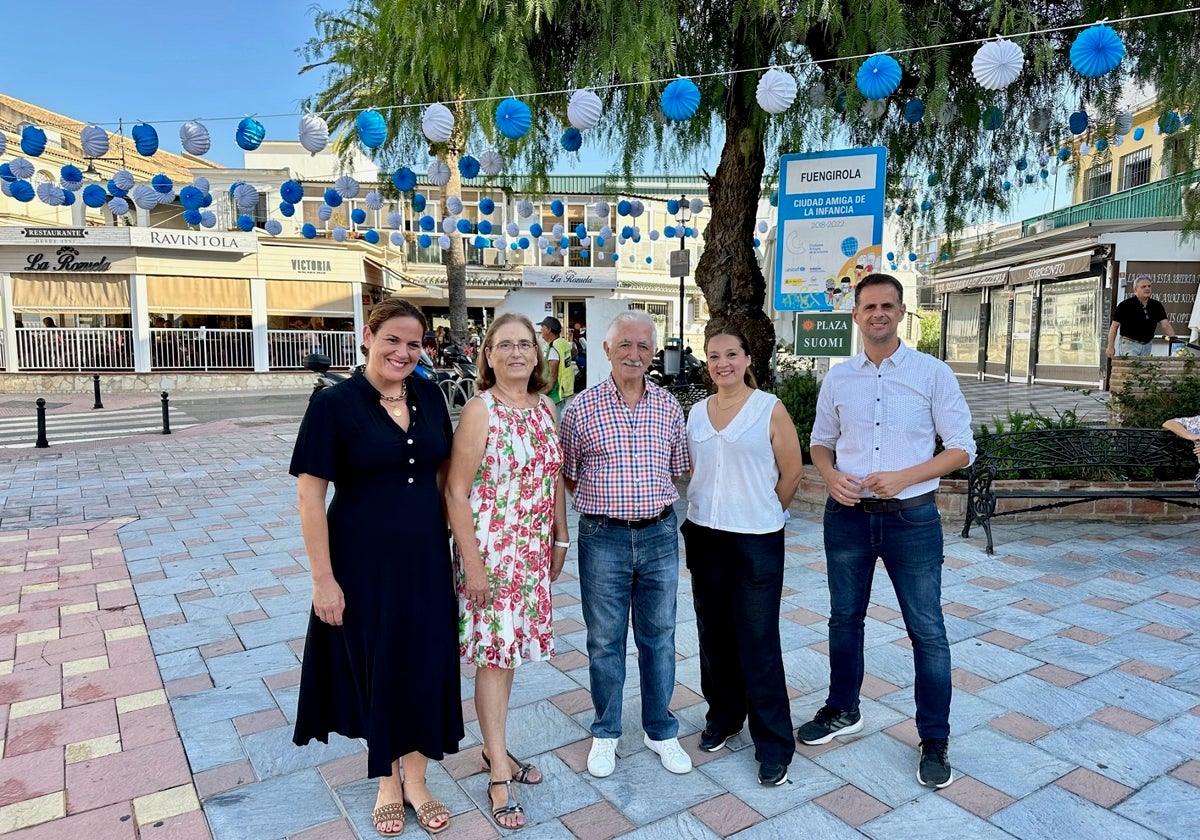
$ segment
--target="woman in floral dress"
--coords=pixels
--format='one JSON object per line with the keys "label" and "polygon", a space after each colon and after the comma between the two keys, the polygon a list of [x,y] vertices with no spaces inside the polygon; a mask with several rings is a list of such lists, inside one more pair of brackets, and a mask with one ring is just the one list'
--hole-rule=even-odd
{"label": "woman in floral dress", "polygon": [[484,741],[483,760],[490,770],[489,797],[495,822],[512,831],[525,826],[524,814],[514,795],[512,783],[538,784],[543,780],[540,770],[513,757],[506,746],[506,724],[514,670],[524,661],[544,661],[554,654],[550,584],[560,574],[569,545],[564,488],[554,406],[540,391],[545,384],[542,354],[529,319],[509,312],[494,320],[483,341],[478,383],[481,393],[465,405],[454,440],[446,492],[447,511],[455,543],[456,581],[460,609],[459,644],[461,662],[476,666],[475,706]]}
{"label": "woman in floral dress", "polygon": [[[1193,452],[1200,461],[1200,415],[1188,417],[1180,417],[1165,421],[1161,426],[1176,435],[1193,443]],[[1200,472],[1198,472],[1194,482],[1196,490],[1200,493]]]}

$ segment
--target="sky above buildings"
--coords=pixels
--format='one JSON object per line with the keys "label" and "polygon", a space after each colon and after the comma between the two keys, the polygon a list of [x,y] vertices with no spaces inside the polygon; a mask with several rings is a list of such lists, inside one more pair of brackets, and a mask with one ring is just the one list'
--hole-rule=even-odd
{"label": "sky above buildings", "polygon": [[[0,70],[0,90],[41,107],[115,131],[121,120],[126,134],[136,122],[150,122],[157,129],[163,149],[179,152],[179,124],[197,118],[209,127],[214,145],[208,157],[227,167],[243,166],[242,154],[233,137],[241,117],[252,115],[265,125],[267,139],[295,140],[302,100],[317,93],[323,78],[320,71],[299,75],[304,60],[298,51],[314,33],[314,7],[304,0],[211,0],[189,4],[174,0],[127,0],[110,6],[73,0],[41,0],[35,3],[10,4],[3,15],[6,37],[4,70]],[[1065,173],[1059,172],[1060,189],[1027,190],[1008,219],[1023,219],[1070,203]],[[586,146],[578,155],[563,155],[557,170],[561,173],[599,173],[613,165],[611,156]],[[716,147],[696,165],[714,172],[719,151]],[[344,5],[337,0],[317,4],[334,8]]]}

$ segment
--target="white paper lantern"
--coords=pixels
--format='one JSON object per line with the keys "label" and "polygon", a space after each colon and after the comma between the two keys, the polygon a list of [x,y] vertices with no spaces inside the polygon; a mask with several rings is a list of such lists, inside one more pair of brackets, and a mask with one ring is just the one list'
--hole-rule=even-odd
{"label": "white paper lantern", "polygon": [[516,206],[518,217],[523,218],[527,218],[533,215],[534,210],[534,206],[532,201],[526,198],[523,198],[517,201]]}
{"label": "white paper lantern", "polygon": [[282,225],[280,221],[276,219],[269,219],[264,223],[264,228],[267,233],[272,236],[278,236],[282,231]]}
{"label": "white paper lantern", "polygon": [[395,228],[400,227],[402,220],[401,214],[397,211],[392,211],[387,214],[386,221],[388,227]]}
{"label": "white paper lantern", "polygon": [[335,226],[332,232],[332,238],[337,242],[344,242],[347,237],[347,232],[345,228],[341,226]]}
{"label": "white paper lantern", "polygon": [[451,246],[451,241],[449,235],[441,235],[438,239],[439,247],[443,250],[448,250]]}
{"label": "white paper lantern", "polygon": [[450,179],[451,172],[447,163],[439,158],[434,160],[428,167],[427,174],[429,181],[436,186],[444,186]]}
{"label": "white paper lantern", "polygon": [[259,198],[259,192],[252,184],[242,183],[235,186],[233,196],[234,202],[238,210],[243,211],[248,211],[253,209],[258,202]]}
{"label": "white paper lantern", "polygon": [[213,228],[216,223],[216,214],[211,211],[203,211],[201,215],[201,226],[207,228]]}
{"label": "white paper lantern", "polygon": [[378,191],[372,190],[365,195],[364,202],[369,209],[376,211],[381,209],[384,205],[384,197]]}
{"label": "white paper lantern", "polygon": [[163,193],[156,191],[158,203],[160,205],[169,205],[175,201],[177,193],[173,189],[167,193]]}
{"label": "white paper lantern", "polygon": [[562,223],[556,223],[552,228],[553,235],[557,238],[561,238],[565,229]]}
{"label": "white paper lantern", "polygon": [[593,208],[595,216],[602,218],[607,218],[610,214],[610,207],[607,201],[599,200],[594,204]]}
{"label": "white paper lantern", "polygon": [[1078,153],[1081,156],[1085,156],[1089,154],[1091,150],[1090,144],[1085,141],[1080,143]]}
{"label": "white paper lantern", "polygon": [[657,241],[660,237],[660,232],[656,229],[650,231],[649,235],[650,241]]}
{"label": "white paper lantern", "polygon": [[329,131],[326,121],[321,117],[315,114],[305,114],[300,118],[298,130],[298,139],[301,144],[311,155],[315,155],[325,149],[328,143]]}
{"label": "white paper lantern", "polygon": [[342,175],[336,179],[333,188],[343,199],[352,199],[358,196],[360,189],[358,181],[351,176],[347,175]]}
{"label": "white paper lantern", "polygon": [[7,141],[3,134],[4,133],[0,133],[0,156],[4,155],[7,148]]}
{"label": "white paper lantern", "polygon": [[[9,167],[12,175],[19,179],[29,179],[34,175],[35,169],[32,163],[22,157],[18,157],[9,162]],[[130,176],[130,187],[121,186],[124,190],[132,187],[132,176]]]}
{"label": "white paper lantern", "polygon": [[504,160],[501,154],[493,150],[487,150],[479,157],[480,170],[482,174],[488,177],[494,177],[498,175],[503,171],[504,165]]}
{"label": "white paper lantern", "polygon": [[208,153],[211,147],[211,139],[209,131],[204,125],[197,121],[192,120],[184,123],[180,128],[179,134],[182,148],[187,153],[196,156],[202,156]]}
{"label": "white paper lantern", "polygon": [[97,125],[91,124],[82,129],[80,133],[80,139],[85,157],[92,158],[99,158],[104,156],[108,153],[110,146],[108,133]]}
{"label": "white paper lantern", "polygon": [[111,213],[116,216],[124,216],[128,213],[129,209],[128,203],[124,198],[118,197],[113,197],[108,203],[108,208]]}
{"label": "white paper lantern", "polygon": [[764,234],[768,232],[769,227],[768,223],[764,220],[760,220],[758,223],[758,231]]}
{"label": "white paper lantern", "polygon": [[981,87],[990,90],[1001,90],[1007,88],[1019,75],[1023,66],[1024,58],[1021,48],[1013,42],[1002,38],[984,43],[977,51],[972,62],[973,75]]}
{"label": "white paper lantern", "polygon": [[427,108],[422,117],[422,129],[425,136],[433,143],[444,143],[448,142],[453,132],[454,124],[454,118],[451,110],[441,103],[435,103]]}
{"label": "white paper lantern", "polygon": [[461,214],[463,207],[463,203],[460,197],[456,196],[450,196],[446,198],[446,208],[451,214],[456,215]]}
{"label": "white paper lantern", "polygon": [[403,234],[397,231],[392,233],[389,238],[392,244],[398,246],[402,246],[404,243],[404,238]]}
{"label": "white paper lantern", "polygon": [[611,238],[613,231],[610,225],[605,224],[600,230],[597,234],[602,238]]}
{"label": "white paper lantern", "polygon": [[644,212],[644,205],[642,201],[635,199],[631,201],[630,217],[639,218]]}
{"label": "white paper lantern", "polygon": [[1113,146],[1122,146],[1125,141],[1124,137],[1120,135],[1115,135],[1111,141]]}
{"label": "white paper lantern", "polygon": [[822,82],[815,82],[808,88],[808,96],[811,106],[819,108],[824,107],[826,100],[826,89]]}
{"label": "white paper lantern", "polygon": [[508,222],[505,228],[507,235],[514,238],[519,235],[519,225],[515,222]]}
{"label": "white paper lantern", "polygon": [[757,102],[762,109],[772,114],[780,114],[787,110],[794,102],[797,92],[797,82],[791,74],[777,68],[771,68],[761,77],[756,90]]}
{"label": "white paper lantern", "polygon": [[131,191],[129,196],[137,207],[141,209],[148,210],[154,208],[158,203],[158,193],[150,186],[146,184],[139,184]]}
{"label": "white paper lantern", "polygon": [[578,244],[582,247],[588,247],[590,243],[590,236],[585,236],[579,239]]}
{"label": "white paper lantern", "polygon": [[317,213],[319,221],[327,221],[331,219],[333,212],[333,208],[327,204],[323,203],[318,207]]}
{"label": "white paper lantern", "polygon": [[441,222],[441,226],[443,231],[448,234],[453,233],[456,229],[456,220],[451,216],[444,216]]}
{"label": "white paper lantern", "polygon": [[587,89],[580,89],[575,91],[568,103],[568,120],[572,126],[582,131],[596,127],[602,115],[602,104],[599,96]]}
{"label": "white paper lantern", "polygon": [[39,183],[36,189],[36,195],[45,204],[56,207],[62,205],[65,201],[65,191],[59,187],[50,182]]}
{"label": "white paper lantern", "polygon": [[6,180],[0,179],[0,193],[7,197],[12,197],[11,187],[11,183]]}
{"label": "white paper lantern", "polygon": [[133,175],[124,169],[116,172],[111,179],[115,186],[123,190],[131,190],[135,182]]}
{"label": "white paper lantern", "polygon": [[1118,137],[1123,137],[1129,134],[1132,130],[1133,117],[1132,112],[1124,111],[1117,114],[1115,121],[1114,133]]}
{"label": "white paper lantern", "polygon": [[508,243],[504,236],[494,238],[493,247],[502,250],[506,248]]}
{"label": "white paper lantern", "polygon": [[193,181],[195,187],[205,193],[210,192],[211,188],[209,180],[201,175]]}
{"label": "white paper lantern", "polygon": [[862,103],[860,111],[867,118],[873,120],[878,120],[887,112],[887,105],[886,100],[867,100]]}
{"label": "white paper lantern", "polygon": [[690,210],[693,215],[697,214],[703,211],[705,205],[702,199],[698,198],[694,198],[690,200],[689,207]]}
{"label": "white paper lantern", "polygon": [[538,242],[539,247],[543,249],[549,247],[549,238],[544,235],[539,237]]}

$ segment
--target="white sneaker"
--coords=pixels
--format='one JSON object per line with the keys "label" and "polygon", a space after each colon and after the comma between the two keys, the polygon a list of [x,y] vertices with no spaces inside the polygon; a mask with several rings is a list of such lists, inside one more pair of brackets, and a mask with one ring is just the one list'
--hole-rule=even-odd
{"label": "white sneaker", "polygon": [[651,740],[648,735],[644,735],[644,742],[648,748],[659,755],[664,768],[675,774],[686,774],[693,769],[692,760],[679,743],[678,738],[672,738],[660,741]]}
{"label": "white sneaker", "polygon": [[594,737],[587,761],[587,768],[592,777],[603,778],[612,774],[615,769],[618,738],[600,738]]}

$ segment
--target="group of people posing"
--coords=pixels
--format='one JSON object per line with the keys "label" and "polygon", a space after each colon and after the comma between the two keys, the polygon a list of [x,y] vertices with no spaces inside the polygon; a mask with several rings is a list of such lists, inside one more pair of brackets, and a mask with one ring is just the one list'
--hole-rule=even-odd
{"label": "group of people posing", "polygon": [[[366,366],[345,382],[315,395],[300,428],[290,470],[298,478],[300,517],[313,580],[313,607],[304,654],[294,741],[299,746],[334,733],[367,740],[369,776],[380,780],[373,822],[383,836],[402,833],[407,802],[423,829],[436,834],[450,825],[450,811],[425,786],[426,763],[457,751],[464,735],[458,666],[474,666],[474,693],[491,816],[506,831],[526,825],[517,785],[538,785],[545,776],[509,750],[507,721],[514,674],[520,664],[554,656],[552,589],[571,549],[567,497],[578,515],[577,554],[593,713],[587,771],[602,778],[617,770],[630,620],[637,652],[643,742],[672,774],[692,771],[670,704],[675,684],[679,533],[683,534],[697,622],[703,694],[709,707],[699,749],[716,752],[747,725],[762,785],[784,784],[797,740],[813,745],[862,731],[863,628],[877,558],[890,575],[913,647],[917,729],[922,737],[917,780],[936,788],[949,784],[950,657],[940,603],[942,531],[934,496],[939,476],[968,463],[975,453],[968,411],[953,375],[943,362],[905,348],[896,335],[904,314],[901,285],[891,276],[874,274],[857,284],[854,314],[866,350],[828,373],[821,389],[811,455],[830,490],[824,520],[831,606],[829,626],[830,691],[821,709],[793,735],[779,631],[788,508],[802,477],[802,453],[794,424],[780,400],[756,387],[746,338],[734,329],[716,330],[706,341],[707,368],[717,391],[685,415],[676,399],[645,377],[657,345],[654,321],[643,311],[623,311],[610,323],[602,345],[613,373],[557,411],[551,372],[530,320],[513,312],[496,317],[480,343],[478,395],[466,404],[455,432],[437,386],[412,375],[427,326],[419,309],[396,298],[374,307],[362,337]],[[688,473],[686,519],[676,522],[677,480]],[[326,511],[328,484],[336,490]]]}

